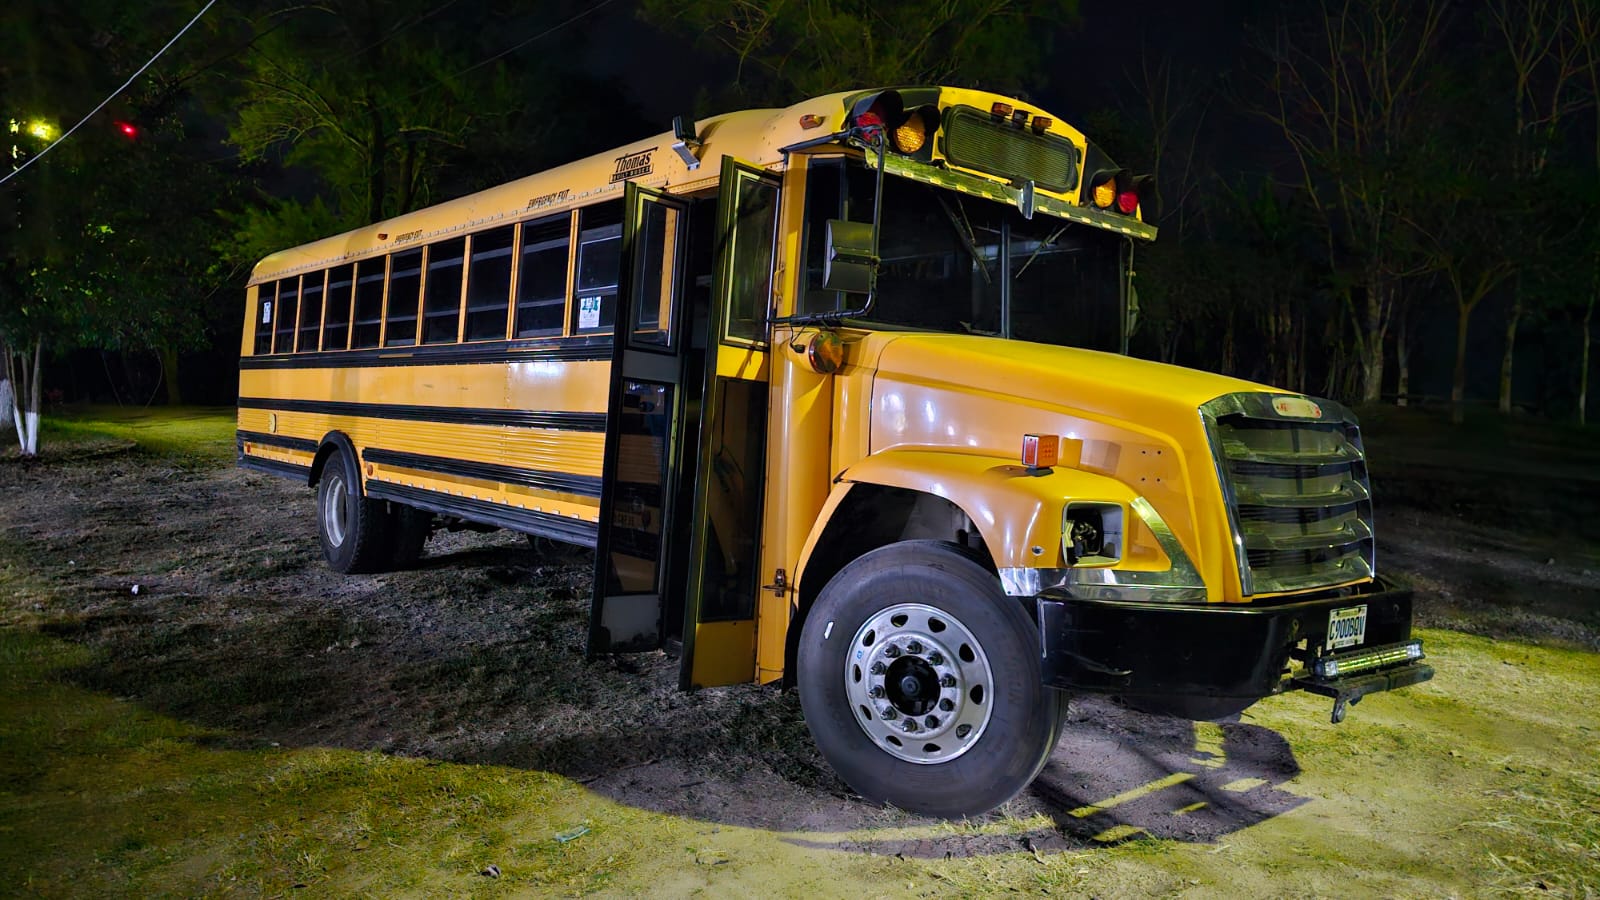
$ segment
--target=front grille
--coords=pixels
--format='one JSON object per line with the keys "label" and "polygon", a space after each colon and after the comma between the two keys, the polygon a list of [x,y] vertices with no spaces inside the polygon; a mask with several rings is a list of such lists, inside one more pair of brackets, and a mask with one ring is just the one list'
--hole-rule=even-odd
{"label": "front grille", "polygon": [[1203,408],[1228,503],[1245,595],[1304,590],[1359,581],[1374,575],[1374,543],[1371,496],[1360,432],[1354,420],[1333,404],[1322,405],[1332,413],[1322,420],[1278,417],[1270,405],[1270,395],[1234,395]]}

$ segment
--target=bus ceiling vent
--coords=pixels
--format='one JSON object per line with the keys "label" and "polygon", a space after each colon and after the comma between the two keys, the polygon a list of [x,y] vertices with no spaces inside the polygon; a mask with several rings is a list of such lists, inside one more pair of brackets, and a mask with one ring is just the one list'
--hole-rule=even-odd
{"label": "bus ceiling vent", "polygon": [[903,98],[899,91],[887,90],[865,95],[852,104],[848,125],[861,131],[880,129],[885,133],[890,147],[900,154],[921,157],[928,155],[923,151],[929,149],[929,137],[937,131],[939,124],[938,110],[934,104],[921,105],[906,111]]}
{"label": "bus ceiling vent", "polygon": [[1124,215],[1132,215],[1142,209],[1147,221],[1155,219],[1159,214],[1154,179],[1151,175],[1134,176],[1125,169],[1100,169],[1090,177],[1091,199],[1095,207],[1104,210],[1113,210]]}
{"label": "bus ceiling vent", "polygon": [[696,152],[704,145],[698,137],[693,120],[688,120],[680,114],[673,119],[673,129],[676,141],[672,147],[689,171],[694,171],[701,165]]}

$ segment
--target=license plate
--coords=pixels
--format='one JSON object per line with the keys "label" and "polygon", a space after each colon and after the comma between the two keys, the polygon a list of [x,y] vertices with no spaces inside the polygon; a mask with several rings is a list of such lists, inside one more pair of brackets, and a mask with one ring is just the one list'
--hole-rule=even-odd
{"label": "license plate", "polygon": [[1364,642],[1365,629],[1367,617],[1367,605],[1332,610],[1330,614],[1326,649],[1330,651],[1358,645]]}

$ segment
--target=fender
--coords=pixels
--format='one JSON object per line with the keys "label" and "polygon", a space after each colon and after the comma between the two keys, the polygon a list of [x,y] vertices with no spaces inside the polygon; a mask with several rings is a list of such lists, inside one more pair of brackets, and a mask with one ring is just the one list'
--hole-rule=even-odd
{"label": "fender", "polygon": [[981,534],[996,567],[1059,569],[1067,566],[1061,542],[1062,515],[1066,502],[1075,500],[1120,503],[1128,513],[1124,569],[1162,571],[1172,565],[1156,537],[1133,510],[1144,499],[1123,483],[1111,477],[1064,466],[1031,470],[1012,459],[920,449],[890,449],[868,457],[840,472],[804,546],[798,574],[802,578],[813,551],[843,499],[854,485],[867,483],[922,492],[948,500],[963,511]]}
{"label": "fender", "polygon": [[361,495],[365,495],[365,479],[362,468],[362,460],[349,437],[341,431],[333,430],[324,435],[320,442],[312,462],[308,479],[308,485],[315,487],[319,480],[327,460],[335,449],[341,449],[351,457],[356,463],[360,491]]}

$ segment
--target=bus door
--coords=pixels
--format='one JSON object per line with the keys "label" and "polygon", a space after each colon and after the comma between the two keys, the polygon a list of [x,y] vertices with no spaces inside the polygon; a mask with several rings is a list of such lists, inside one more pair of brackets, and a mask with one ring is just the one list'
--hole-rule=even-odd
{"label": "bus door", "polygon": [[715,276],[710,310],[689,545],[680,683],[684,689],[754,681],[757,600],[763,587],[759,566],[760,561],[769,385],[768,321],[772,302],[773,267],[780,179],[762,169],[725,156],[722,168],[715,238]]}
{"label": "bus door", "polygon": [[[689,203],[630,182],[625,187],[619,291],[611,315],[614,337],[588,655],[659,648],[664,638],[664,600],[669,590],[675,498],[684,461],[680,457],[686,390],[683,361],[687,341],[684,278]],[[578,297],[579,313],[603,324],[603,298]]]}

